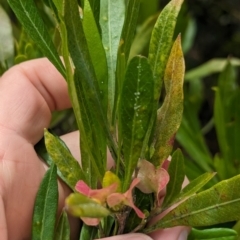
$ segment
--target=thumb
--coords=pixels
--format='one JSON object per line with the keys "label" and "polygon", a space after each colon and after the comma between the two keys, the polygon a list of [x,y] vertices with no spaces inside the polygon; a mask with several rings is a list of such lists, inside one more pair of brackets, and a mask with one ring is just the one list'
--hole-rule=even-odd
{"label": "thumb", "polygon": [[132,233],[130,234],[121,235],[105,238],[100,239],[103,240],[151,240],[153,239],[148,236],[143,234],[137,233]]}

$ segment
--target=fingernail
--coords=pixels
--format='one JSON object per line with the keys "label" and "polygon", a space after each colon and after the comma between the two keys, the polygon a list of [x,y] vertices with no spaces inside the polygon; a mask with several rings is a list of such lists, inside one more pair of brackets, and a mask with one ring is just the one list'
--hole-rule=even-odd
{"label": "fingernail", "polygon": [[188,236],[188,231],[185,230],[181,232],[178,237],[178,240],[187,240]]}

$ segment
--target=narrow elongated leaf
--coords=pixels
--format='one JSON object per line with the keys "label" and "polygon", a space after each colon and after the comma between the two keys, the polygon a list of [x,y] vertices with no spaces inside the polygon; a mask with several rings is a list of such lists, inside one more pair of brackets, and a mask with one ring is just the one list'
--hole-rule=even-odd
{"label": "narrow elongated leaf", "polygon": [[[65,23],[63,19],[64,15],[64,5],[62,1],[57,0],[53,0],[56,7],[57,6],[60,23],[59,27],[62,40],[62,50],[67,72],[67,78],[69,85],[70,91],[70,96],[73,103],[73,107],[79,129],[81,133],[80,144],[82,167],[83,170],[89,174],[85,175],[85,180],[87,184],[92,187],[96,187],[97,181],[102,178],[100,172],[102,172],[102,177],[104,173],[104,160],[106,163],[106,150],[102,150],[102,148],[98,146],[96,152],[95,150],[97,141],[94,137],[100,138],[103,137],[100,130],[98,133],[100,134],[93,134],[95,128],[90,126],[99,126],[95,121],[95,125],[91,121],[91,117],[89,117],[90,112],[88,110],[85,99],[83,93],[78,91],[80,89],[75,84],[80,80],[77,71],[75,73],[72,77],[72,68],[69,59],[67,31]],[[98,165],[95,161],[99,159],[96,155],[101,157],[102,162],[98,162]],[[101,140],[101,144],[102,143],[106,149],[105,141]],[[66,180],[62,177],[64,181]]]}
{"label": "narrow elongated leaf", "polygon": [[[231,173],[229,173],[228,177],[232,177],[240,172],[240,164],[239,166],[240,158],[240,150],[239,146],[240,138],[239,134],[238,134],[240,130],[240,104],[239,106],[240,98],[240,90],[238,86],[233,93],[232,96],[228,96],[230,99],[226,114],[227,121],[226,122],[226,127],[228,144],[231,146],[232,151],[230,151],[230,157],[232,169],[231,167]],[[227,99],[225,99],[226,101],[227,103]]]}
{"label": "narrow elongated leaf", "polygon": [[84,13],[83,22],[83,28],[87,42],[88,47],[92,63],[93,63],[94,68],[99,85],[101,99],[102,101],[102,105],[104,109],[104,112],[107,112],[108,94],[108,72],[106,56],[101,39],[94,17],[89,1],[90,0],[85,0],[84,2],[84,6],[83,15]]}
{"label": "narrow elongated leaf", "polygon": [[81,100],[79,96],[85,97],[86,105],[86,109],[91,112],[93,119],[97,119],[103,130],[108,140],[108,144],[114,159],[116,159],[116,145],[112,138],[109,128],[107,124],[107,118],[104,113],[100,98],[100,92],[99,87],[93,67],[91,62],[86,40],[84,34],[83,27],[79,15],[77,2],[74,0],[69,2],[69,4],[65,4],[65,22],[67,30],[68,44],[69,51],[76,69],[77,75],[75,74],[74,82],[70,83],[71,89],[75,89],[75,95],[73,96],[73,100],[78,107],[78,111],[80,111],[79,102]]}
{"label": "narrow elongated leaf", "polygon": [[101,0],[100,3],[100,20],[99,18],[100,23],[102,39],[103,45],[106,53],[108,68],[108,95],[109,113],[108,111],[110,122],[111,122],[113,107],[114,103],[115,87],[115,75],[117,60],[118,46],[119,46],[122,29],[124,21],[125,11],[125,5],[124,0]]}
{"label": "narrow elongated leaf", "polygon": [[159,214],[164,210],[180,202],[181,201],[185,200],[193,195],[197,192],[212,179],[215,175],[215,173],[206,173],[204,174],[203,174],[198,177],[190,182],[183,190],[168,201],[168,203],[163,203],[163,205],[158,211],[157,210],[155,215]]}
{"label": "narrow elongated leaf", "polygon": [[218,81],[218,85],[221,92],[221,96],[224,100],[224,106],[227,107],[230,101],[229,96],[231,94],[237,89],[236,77],[236,73],[233,65],[232,65],[230,60],[229,60],[220,75]]}
{"label": "narrow elongated leaf", "polygon": [[50,168],[46,173],[38,191],[35,203],[34,210],[32,228],[32,240],[38,240],[53,239],[54,235],[54,230],[56,218],[57,209],[58,205],[58,196],[57,173],[57,168],[53,163]]}
{"label": "narrow elongated leaf", "polygon": [[140,6],[140,1],[136,0],[129,0],[127,6],[126,15],[124,23],[122,32],[121,39],[118,51],[117,65],[116,72],[116,83],[117,81],[115,92],[115,101],[114,103],[112,124],[113,126],[115,122],[117,118],[116,119],[116,114],[118,110],[119,97],[121,90],[125,72],[129,56],[129,54],[135,31],[137,23],[139,10]]}
{"label": "narrow elongated leaf", "polygon": [[90,5],[95,19],[95,21],[100,32],[99,16],[100,14],[100,1],[98,0],[89,0]]}
{"label": "narrow elongated leaf", "polygon": [[129,186],[133,171],[135,169],[142,150],[143,143],[151,116],[153,111],[153,81],[152,72],[149,64],[146,58],[141,57],[137,57],[133,58],[129,64],[126,74],[122,89],[120,104],[120,124],[122,133],[119,135],[124,137],[122,140],[123,144],[123,148],[125,167],[125,176],[123,186],[123,191],[127,190]]}
{"label": "narrow elongated leaf", "polygon": [[55,236],[54,240],[69,240],[70,238],[70,225],[68,219],[67,213],[64,211],[63,211],[57,225],[55,232]]}
{"label": "narrow elongated leaf", "polygon": [[60,59],[56,49],[53,43],[45,25],[38,11],[34,2],[35,1],[29,0],[8,0],[8,2],[11,7],[15,13],[19,20],[23,26],[27,34],[32,38],[34,42],[38,44],[40,49],[41,49],[45,56],[49,58],[49,59],[64,77],[65,77],[65,69]]}
{"label": "narrow elongated leaf", "polygon": [[52,0],[52,1],[54,4],[58,12],[59,17],[62,17],[64,13],[64,6],[65,2],[61,0]]}
{"label": "narrow elongated leaf", "polygon": [[[93,142],[91,137],[89,137],[92,132],[93,131],[87,132],[86,130],[86,139],[82,138],[82,134],[80,140],[81,159],[82,161],[82,168],[86,173],[87,171],[86,178],[86,183],[92,188],[97,188],[97,182],[102,179],[104,169],[103,166],[104,166],[101,161],[97,165],[95,159],[99,158],[95,158],[96,154],[101,153],[97,150],[92,153],[93,149]],[[82,129],[81,134],[85,130]],[[92,142],[89,144],[90,140]]]}
{"label": "narrow elongated leaf", "polygon": [[151,16],[145,20],[145,22],[140,26],[138,28],[132,44],[129,56],[129,59],[133,59],[131,58],[137,55],[141,55],[148,45],[151,37],[152,31],[156,22],[157,18],[158,18],[159,14],[154,14],[156,15]]}
{"label": "narrow elongated leaf", "polygon": [[164,102],[162,106],[157,113],[157,123],[155,137],[156,138],[155,151],[153,156],[151,160],[154,165],[157,166],[161,165],[164,160],[168,157],[172,150],[173,145],[176,133],[181,123],[182,116],[183,112],[183,84],[185,67],[183,55],[181,47],[181,41],[179,35],[172,48],[168,62],[166,68],[164,79],[166,94]]}
{"label": "narrow elongated leaf", "polygon": [[189,197],[193,195],[197,192],[204,186],[214,177],[216,173],[204,173],[192,181],[185,187],[182,190],[179,195],[172,199],[171,203],[176,203],[180,201],[185,198]]}
{"label": "narrow elongated leaf", "polygon": [[130,52],[131,45],[133,40],[136,28],[138,17],[139,10],[140,8],[140,3],[142,3],[138,0],[129,0],[128,2],[126,16],[123,27],[121,39],[120,48],[120,52],[124,54],[126,62],[128,61],[128,57]]}
{"label": "narrow elongated leaf", "polygon": [[171,227],[179,225],[183,225],[195,227],[206,226],[227,222],[239,220],[240,218],[240,214],[238,210],[240,206],[240,193],[239,189],[240,185],[240,174],[230,179],[222,181],[209,189],[199,193],[191,197],[171,211],[165,216],[157,223],[151,227],[147,228],[146,232],[150,232],[160,228],[164,228]]}
{"label": "narrow elongated leaf", "polygon": [[65,181],[73,191],[75,190],[75,186],[77,182],[77,181],[82,180],[80,179],[85,180],[85,176],[78,162],[72,155],[67,147],[60,138],[56,137],[51,134],[46,130],[45,129],[44,134],[46,147],[48,152],[51,157],[51,158],[57,166],[65,180]]}
{"label": "narrow elongated leaf", "polygon": [[[102,105],[105,116],[107,116],[108,100],[108,73],[106,57],[104,49],[102,43],[101,39],[89,1],[85,0],[83,14],[84,14],[83,21],[83,29],[85,34],[90,56],[91,58],[98,82],[100,93],[101,105]],[[88,173],[89,179],[88,183],[91,183],[91,187],[96,187],[97,179],[97,174],[95,174],[99,168],[102,177],[106,169],[106,136],[101,125],[98,122],[94,121],[90,125],[90,129],[85,129],[86,135],[90,136],[91,133],[93,139],[88,138],[88,142],[84,143],[85,139],[81,141],[84,146],[86,154],[84,154],[86,158],[88,157],[89,151],[97,154],[93,154],[95,159],[85,159],[83,163],[90,164],[92,165],[88,167],[90,175]],[[84,151],[83,147],[80,145],[82,154]],[[93,147],[89,149],[86,144]],[[91,115],[91,110],[90,111],[86,114]],[[89,117],[89,120],[93,119],[93,117]],[[85,171],[88,169],[84,167]],[[97,146],[97,152],[95,151]],[[85,108],[88,106],[86,104]],[[96,160],[96,164],[94,163]],[[95,172],[94,171],[95,166]]]}
{"label": "narrow elongated leaf", "polygon": [[192,111],[190,111],[189,106],[185,106],[184,109],[184,113],[180,128],[179,129],[177,133],[176,138],[178,141],[186,150],[189,156],[193,159],[200,169],[205,172],[208,171],[212,171],[212,157],[207,147],[207,145],[202,134],[197,114],[192,113]]}
{"label": "narrow elongated leaf", "polygon": [[[219,77],[218,83],[218,87],[216,90],[214,108],[214,121],[218,138],[218,141],[222,156],[223,156],[225,164],[226,172],[228,172],[228,167],[231,160],[231,154],[233,141],[231,145],[227,136],[229,130],[227,126],[228,124],[232,124],[233,120],[232,113],[234,109],[231,109],[231,105],[235,105],[231,101],[233,95],[236,88],[237,88],[236,84],[236,80],[234,76],[234,70],[230,62],[228,62],[225,68],[222,72]],[[234,132],[231,132],[231,139],[234,135]]]}
{"label": "narrow elongated leaf", "polygon": [[220,94],[220,92],[218,88],[215,88],[215,93],[214,112],[214,121],[216,128],[219,144],[221,151],[225,160],[221,164],[225,165],[224,166],[224,172],[221,173],[222,176],[224,176],[224,178],[227,178],[230,166],[229,161],[230,161],[229,156],[231,150],[227,140],[227,136],[225,124],[225,110],[223,104],[223,100]]}
{"label": "narrow elongated leaf", "polygon": [[239,89],[237,85],[236,71],[230,62],[229,62],[219,77],[218,86],[216,90],[215,98],[214,111],[214,121],[218,138],[220,149],[220,157],[223,159],[219,163],[222,169],[221,174],[224,179],[231,177],[239,173],[239,167],[236,163],[240,161],[240,155],[239,144],[240,138],[238,132],[240,129],[240,116],[239,109],[240,111],[239,102]]}
{"label": "narrow elongated leaf", "polygon": [[[123,27],[122,32],[121,38],[118,51],[117,65],[116,74],[116,80],[118,85],[116,87],[116,93],[114,106],[114,110],[116,110],[116,106],[118,99],[119,94],[118,94],[121,90],[123,80],[126,67],[128,60],[130,50],[133,39],[134,36],[137,23],[139,10],[140,6],[140,1],[136,0],[129,0],[127,4],[126,15]],[[114,112],[113,115],[115,114]]]}
{"label": "narrow elongated leaf", "polygon": [[216,228],[199,230],[193,228],[188,237],[188,240],[236,240],[238,239],[238,235],[237,232],[231,229],[227,228]]}
{"label": "narrow elongated leaf", "polygon": [[167,186],[166,190],[166,194],[162,207],[164,207],[173,199],[180,193],[184,179],[185,175],[184,160],[182,153],[180,149],[177,149],[172,156],[172,158],[170,164],[168,168],[168,172],[170,176],[170,180]]}
{"label": "narrow elongated leaf", "polygon": [[81,231],[79,240],[93,240],[97,238],[97,236],[98,228],[93,226],[89,226],[85,224],[83,224],[82,228],[81,226]]}
{"label": "narrow elongated leaf", "polygon": [[150,42],[149,53],[149,61],[151,65],[153,73],[155,84],[155,92],[154,96],[156,101],[158,101],[160,96],[164,73],[168,58],[172,45],[173,36],[177,18],[179,12],[182,4],[184,0],[172,0],[161,12],[155,25],[153,30]]}
{"label": "narrow elongated leaf", "polygon": [[222,72],[226,66],[229,60],[233,66],[240,66],[240,59],[236,58],[231,58],[230,60],[226,59],[217,58],[215,59],[209,60],[209,61],[201,65],[196,68],[192,69],[187,72],[186,71],[185,80],[187,81],[191,81],[195,79],[203,78],[210,75],[215,73]]}
{"label": "narrow elongated leaf", "polygon": [[95,187],[98,180],[102,180],[103,177],[106,170],[106,139],[104,138],[103,131],[99,122],[94,121],[94,117],[90,107],[87,105],[87,101],[88,95],[87,97],[83,91],[82,93],[81,84],[81,79],[80,74],[78,70],[76,70],[74,75],[74,79],[75,89],[77,93],[79,107],[80,107],[81,118],[80,127],[81,138],[80,139],[80,145],[82,160],[82,169],[87,172],[88,172],[87,181],[91,187]]}

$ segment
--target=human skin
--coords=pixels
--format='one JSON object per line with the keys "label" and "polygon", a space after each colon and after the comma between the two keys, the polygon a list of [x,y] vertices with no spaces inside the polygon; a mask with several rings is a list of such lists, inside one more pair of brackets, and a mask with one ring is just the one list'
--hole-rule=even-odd
{"label": "human skin", "polygon": [[[60,74],[48,60],[44,58],[26,62],[13,67],[4,74],[0,79],[0,232],[1,240],[26,240],[31,239],[31,224],[35,197],[42,179],[48,167],[40,160],[35,151],[33,146],[43,137],[43,129],[48,127],[51,120],[51,112],[57,110],[62,110],[71,107],[66,82]],[[151,235],[154,240],[162,239],[177,240],[182,231],[186,236],[188,229],[184,227],[175,228],[158,231]],[[75,132],[62,137],[75,157],[80,160],[79,149],[78,145],[79,141],[78,133]],[[64,201],[71,191],[63,182],[59,181],[59,206],[58,211],[59,215],[64,205]],[[105,238],[105,240],[150,239],[148,236],[141,234],[125,234],[127,235]],[[72,238],[77,235],[79,219],[70,217]]]}

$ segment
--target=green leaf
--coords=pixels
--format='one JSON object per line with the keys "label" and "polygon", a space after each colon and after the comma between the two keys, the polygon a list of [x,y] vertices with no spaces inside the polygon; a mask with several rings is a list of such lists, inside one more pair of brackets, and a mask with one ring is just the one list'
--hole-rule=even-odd
{"label": "green leaf", "polygon": [[237,85],[237,81],[235,69],[233,67],[230,62],[229,62],[219,77],[218,88],[216,88],[214,108],[214,121],[220,149],[220,155],[222,159],[220,163],[223,171],[220,173],[224,179],[231,177],[239,173],[239,168],[237,162],[240,162],[240,155],[239,144],[240,138],[238,132],[240,129],[240,116],[239,109],[240,111],[239,102],[240,98],[239,95],[240,91]]}
{"label": "green leaf", "polygon": [[65,77],[65,69],[60,59],[56,49],[49,34],[45,25],[38,11],[34,2],[35,1],[29,0],[8,0],[8,2],[11,7],[15,13],[27,33],[39,47],[46,57],[50,58],[49,59],[55,66],[64,77]]}
{"label": "green leaf", "polygon": [[209,61],[201,65],[196,68],[192,69],[187,72],[186,71],[185,79],[186,81],[190,81],[196,79],[203,78],[210,75],[214,73],[222,72],[226,66],[229,60],[233,66],[240,66],[240,59],[236,58],[231,58],[230,60],[226,59],[217,58],[215,59],[209,60]]}
{"label": "green leaf", "polygon": [[68,212],[77,217],[99,218],[105,217],[109,215],[110,214],[109,210],[97,202],[93,200],[82,194],[78,193],[73,193],[69,195],[66,200],[66,207]]}
{"label": "green leaf", "polygon": [[[192,112],[192,107],[188,105],[186,100],[185,98],[184,113],[183,118],[181,124],[181,125],[177,133],[176,138],[180,144],[180,145],[184,147],[188,154],[191,158],[197,164],[199,169],[203,172],[210,171],[212,171],[212,157],[210,153],[201,131],[200,124],[198,117],[198,112]],[[185,163],[188,164],[188,162]]]}
{"label": "green leaf", "polygon": [[125,10],[125,5],[124,0],[100,0],[100,19],[99,19],[101,30],[102,40],[103,44],[106,54],[108,69],[108,103],[109,109],[108,114],[109,122],[111,122],[112,116],[113,107],[115,98],[115,74],[117,62],[117,58],[118,48],[120,43],[120,39],[124,22]]}
{"label": "green leaf", "polygon": [[96,75],[99,84],[100,94],[104,110],[107,114],[108,96],[108,72],[106,56],[98,29],[94,17],[90,4],[88,0],[84,0],[83,19],[83,28],[87,42],[88,47],[91,59]]}
{"label": "green leaf", "polygon": [[123,147],[123,151],[125,166],[125,176],[123,186],[123,191],[126,191],[128,189],[132,176],[133,172],[137,165],[138,160],[142,151],[143,143],[149,123],[151,117],[153,112],[153,96],[154,86],[151,68],[146,58],[137,56],[131,60],[128,66],[125,78],[123,85],[122,90],[120,101],[120,136],[124,137],[122,138]]}
{"label": "green leaf", "polygon": [[[104,165],[102,162],[96,163],[95,159],[99,159],[99,157],[97,157],[102,155],[95,156],[100,153],[97,148],[95,152],[94,149],[94,142],[91,135],[89,134],[92,134],[92,131],[88,132],[87,130],[86,132],[86,139],[82,138],[81,134],[80,141],[81,156],[82,164],[82,168],[85,172],[89,173],[85,175],[86,179],[86,183],[92,188],[97,188],[97,184],[100,179],[101,182],[104,174]],[[80,131],[83,132],[83,131],[84,130]]]}
{"label": "green leaf", "polygon": [[184,160],[182,153],[180,149],[178,149],[173,153],[172,158],[170,164],[168,168],[168,172],[170,176],[170,180],[168,184],[167,183],[166,193],[162,207],[164,207],[170,202],[180,193],[184,179],[185,175]]}
{"label": "green leaf", "polygon": [[149,46],[148,45],[151,37],[152,31],[153,29],[159,14],[155,14],[155,15],[149,17],[142,25],[138,27],[136,34],[131,47],[130,54],[129,58],[132,59],[134,56],[143,54],[144,49]]}
{"label": "green leaf", "polygon": [[74,158],[65,144],[60,138],[55,136],[51,134],[45,129],[44,134],[45,140],[45,144],[48,152],[51,158],[57,166],[63,177],[65,181],[72,190],[75,191],[75,186],[78,180],[85,180],[85,175],[80,166],[77,160],[75,159]]}
{"label": "green leaf", "polygon": [[80,109],[79,102],[84,98],[86,102],[85,107],[89,113],[90,112],[92,113],[87,116],[92,118],[95,122],[97,119],[103,130],[108,140],[108,145],[110,149],[114,159],[116,159],[116,145],[110,133],[109,128],[107,124],[107,118],[104,112],[102,104],[101,104],[99,87],[91,60],[83,30],[83,27],[79,16],[77,3],[75,0],[68,3],[70,4],[65,4],[65,15],[64,17],[67,30],[68,44],[69,51],[76,69],[75,70],[75,76],[73,80],[69,82],[71,91],[75,94],[71,97],[74,104],[76,114],[81,118],[77,118],[78,124],[81,131],[82,120],[80,113]]}
{"label": "green leaf", "polygon": [[117,65],[116,72],[116,82],[115,99],[112,117],[113,117],[112,121],[112,125],[114,125],[117,119],[116,115],[118,110],[119,98],[125,73],[130,51],[131,46],[135,32],[137,23],[139,10],[141,1],[137,0],[129,0],[127,6],[126,15],[123,27],[120,43],[118,51]]}
{"label": "green leaf", "polygon": [[[83,17],[83,28],[85,35],[92,63],[95,71],[99,86],[101,103],[105,116],[107,116],[108,100],[108,72],[105,51],[103,47],[101,39],[89,1],[85,0],[84,2]],[[106,154],[106,137],[100,124],[93,120],[94,117],[89,117],[89,121],[92,121],[89,126],[89,129],[86,129],[86,125],[84,121],[84,127],[86,134],[89,137],[92,133],[92,137],[88,138],[87,143],[85,138],[82,140],[80,145],[81,149],[81,153],[84,155],[83,168],[84,170],[89,172],[88,177],[88,182],[91,187],[96,187],[98,179],[96,172],[100,171],[101,179],[104,174],[106,170],[106,161],[107,163]],[[91,109],[87,114],[87,109],[85,109],[87,115],[91,116]],[[93,152],[93,158],[89,157],[89,152]],[[86,103],[84,107],[87,108],[87,101],[85,101]],[[88,144],[90,146],[85,146]]]}
{"label": "green leaf", "polygon": [[50,168],[46,173],[43,179],[39,189],[37,195],[34,208],[32,228],[32,240],[40,240],[53,239],[54,235],[54,231],[58,204],[58,195],[57,172],[57,168],[53,163]]}
{"label": "green leaf", "polygon": [[55,237],[54,240],[69,240],[70,238],[70,225],[68,219],[67,213],[64,211],[63,211],[56,227],[55,233]]}
{"label": "green leaf", "polygon": [[229,153],[231,150],[229,145],[227,141],[226,129],[225,124],[225,115],[224,111],[223,100],[220,94],[220,92],[218,88],[215,88],[215,92],[214,111],[214,121],[216,128],[217,135],[220,148],[223,155],[225,161],[224,161],[220,164],[224,165],[224,172],[221,173],[222,176],[224,176],[224,178],[227,178],[228,173],[231,166],[229,163],[230,159],[229,158]]}
{"label": "green leaf", "polygon": [[179,12],[182,4],[184,0],[172,0],[162,11],[159,16],[153,30],[150,42],[149,53],[149,61],[151,65],[153,73],[155,84],[155,93],[154,95],[155,101],[158,101],[160,96],[165,68],[168,60],[168,58],[172,45],[173,36],[177,18]]}
{"label": "green leaf", "polygon": [[238,235],[237,232],[231,229],[227,228],[215,228],[199,230],[193,228],[190,233],[188,237],[188,240],[236,240],[238,239]]}
{"label": "green leaf", "polygon": [[106,170],[107,161],[106,158],[106,139],[104,139],[103,131],[99,122],[94,121],[95,118],[90,108],[87,104],[87,98],[88,98],[82,90],[80,85],[81,79],[79,72],[76,70],[74,75],[75,89],[77,93],[78,99],[78,103],[80,107],[81,118],[80,129],[81,136],[80,141],[80,145],[82,160],[82,169],[89,173],[86,177],[88,181],[87,182],[91,187],[95,187],[98,180],[101,181]]}
{"label": "green leaf", "polygon": [[1,63],[4,67],[6,62],[11,66],[13,60],[14,54],[14,42],[12,30],[12,26],[9,18],[7,14],[1,6],[0,4],[0,20],[1,24],[0,33],[0,65]]}
{"label": "green leaf", "polygon": [[165,216],[157,223],[151,227],[147,228],[146,232],[150,232],[156,230],[156,229],[172,227],[182,225],[195,227],[206,226],[227,222],[235,221],[240,219],[239,211],[236,210],[240,208],[240,194],[239,190],[240,184],[240,174],[230,179],[222,181],[215,185],[209,189],[199,193],[193,196],[188,199],[171,211]]}
{"label": "green leaf", "polygon": [[138,16],[140,5],[141,2],[138,0],[129,0],[128,3],[127,7],[126,16],[123,27],[121,38],[120,48],[120,52],[125,55],[125,60],[127,63],[129,55],[131,46],[135,33],[138,17]]}
{"label": "green leaf", "polygon": [[240,164],[239,166],[240,158],[240,150],[239,146],[240,138],[239,134],[238,134],[240,130],[240,104],[239,106],[240,98],[240,91],[239,87],[237,87],[230,97],[228,94],[229,101],[226,113],[226,127],[228,144],[231,146],[232,151],[230,151],[230,160],[232,168],[231,167],[231,172],[229,172],[228,177],[232,177],[240,172]]}
{"label": "green leaf", "polygon": [[[155,214],[153,215],[155,216],[161,213],[162,213],[162,211],[168,208],[169,208],[175,204],[179,203],[181,201],[185,200],[193,195],[197,192],[212,179],[215,175],[215,173],[207,173],[203,174],[191,181],[187,186],[183,188],[181,192],[175,195],[165,204],[163,202],[163,206],[157,210]],[[171,178],[170,179],[171,181]],[[173,190],[174,192],[174,189]]]}
{"label": "green leaf", "polygon": [[95,19],[95,21],[99,30],[100,33],[99,14],[100,16],[100,1],[98,0],[89,0],[90,5]]}
{"label": "green leaf", "polygon": [[214,177],[216,173],[204,173],[195,179],[190,182],[187,186],[183,188],[179,195],[174,198],[176,199],[172,199],[171,203],[176,203],[186,198],[191,196],[197,192],[205,185]]}
{"label": "green leaf", "polygon": [[64,14],[64,6],[65,2],[62,0],[51,0],[54,4],[58,12],[59,17],[61,18]]}
{"label": "green leaf", "polygon": [[183,84],[185,67],[183,53],[182,54],[180,35],[176,40],[172,48],[166,68],[164,79],[166,94],[162,107],[158,110],[157,115],[157,122],[155,134],[156,142],[155,147],[155,151],[152,157],[151,162],[156,166],[160,166],[163,162],[171,153],[176,133],[181,123],[182,116],[183,112]]}
{"label": "green leaf", "polygon": [[82,228],[81,226],[81,231],[79,240],[93,240],[97,238],[97,236],[98,228],[93,226],[89,226],[85,224],[83,224]]}

